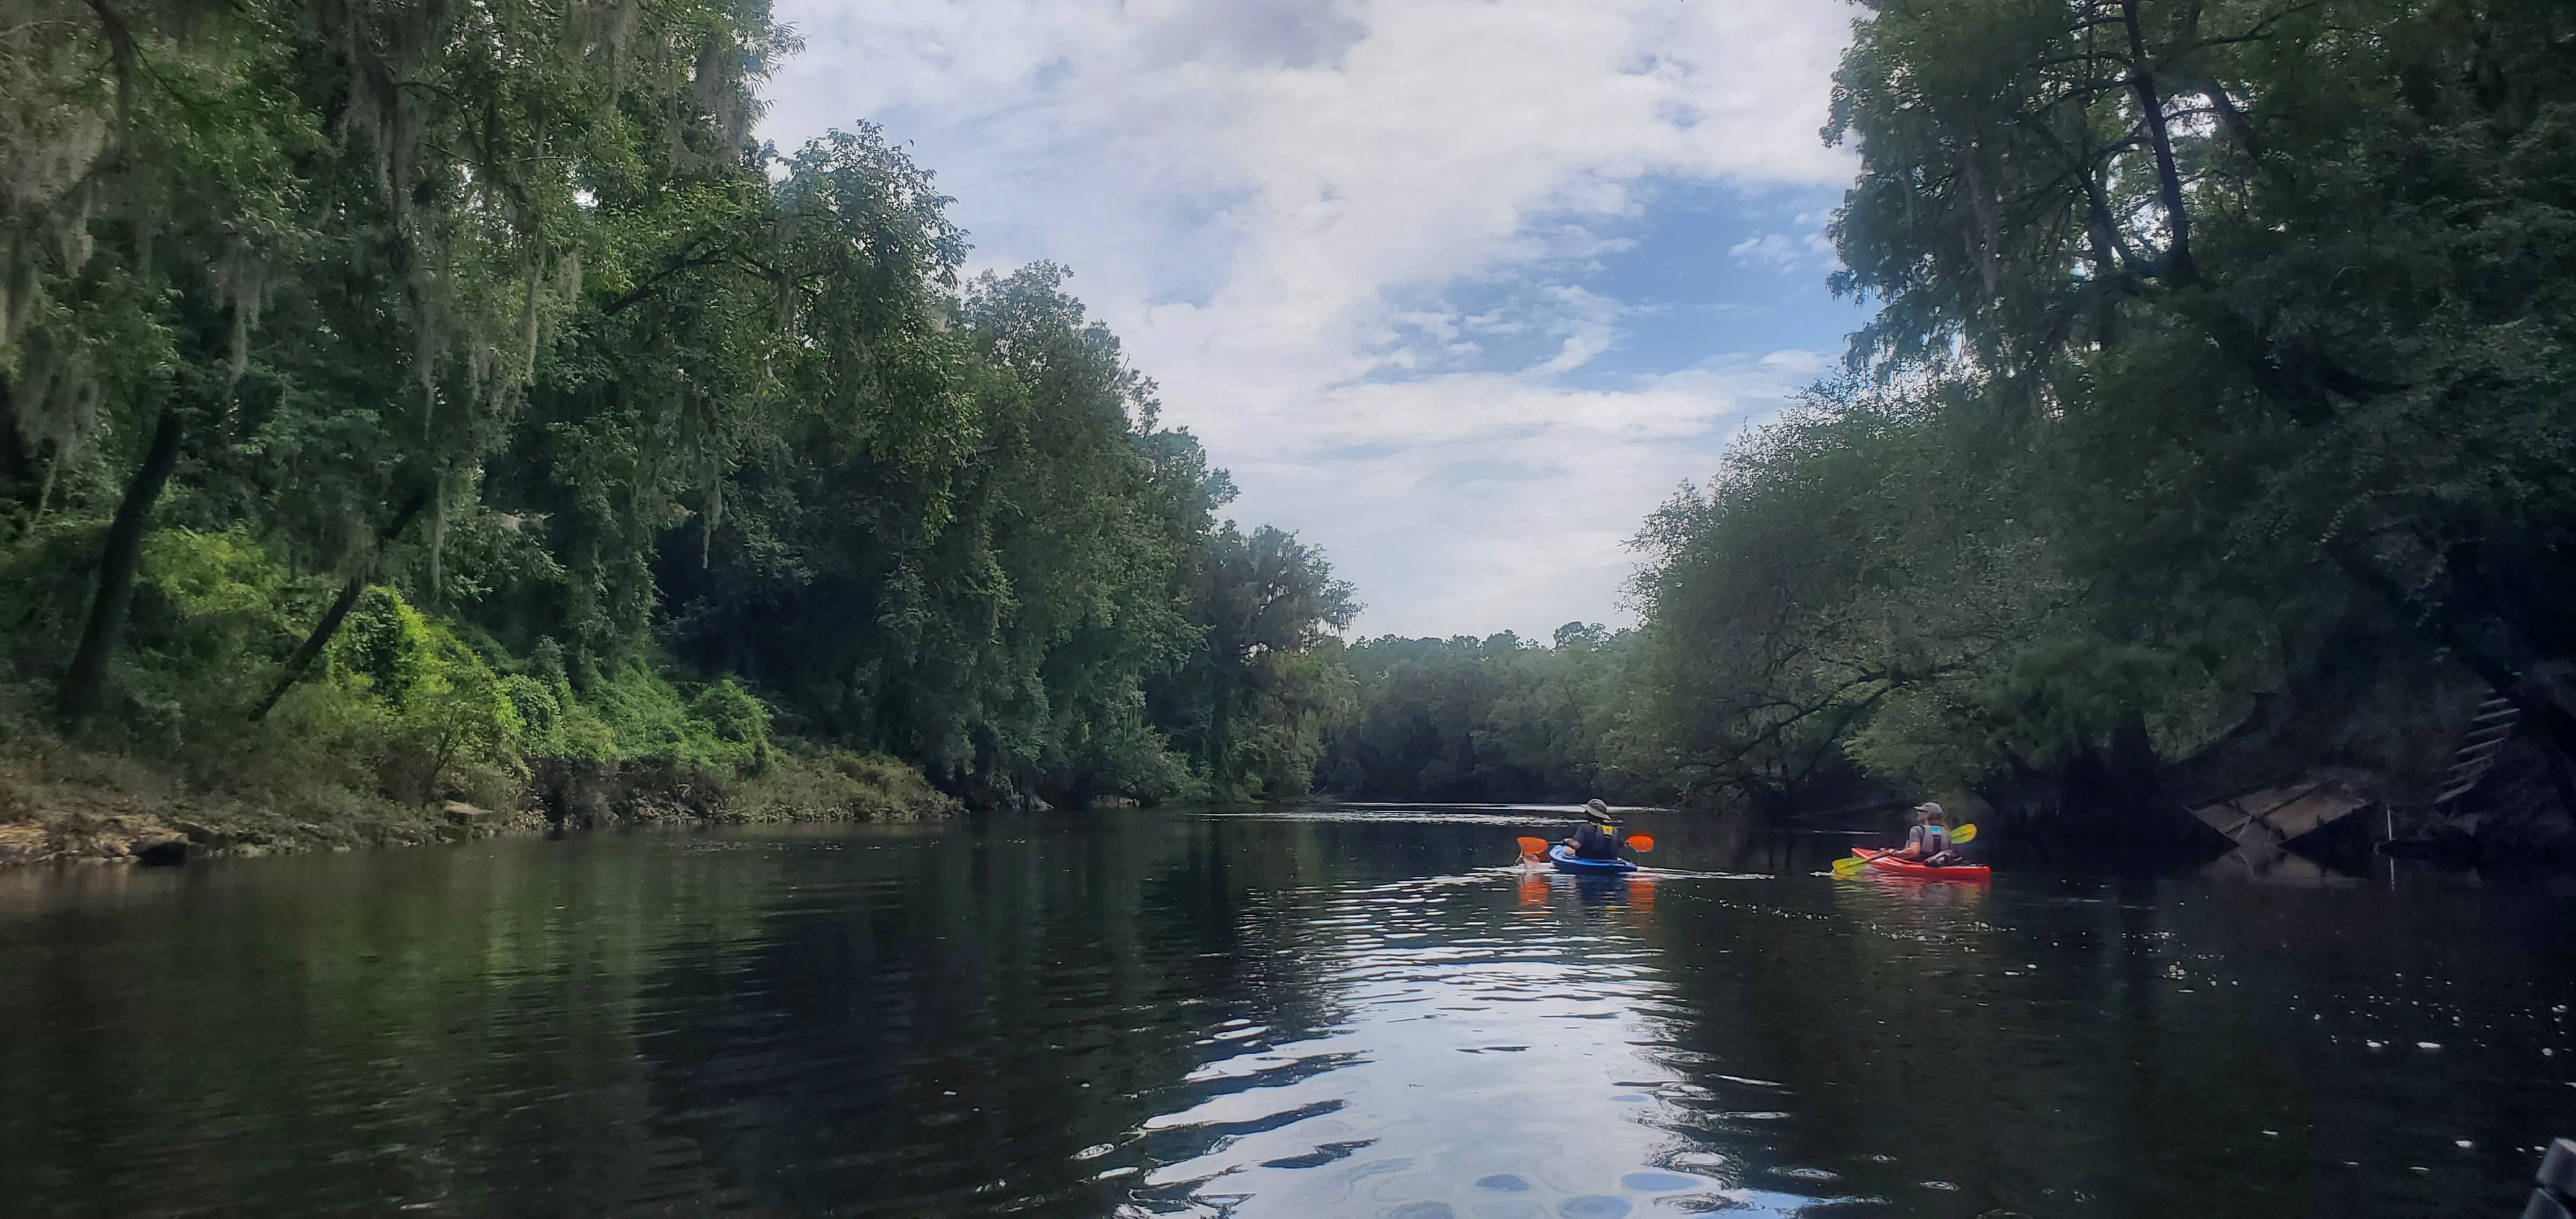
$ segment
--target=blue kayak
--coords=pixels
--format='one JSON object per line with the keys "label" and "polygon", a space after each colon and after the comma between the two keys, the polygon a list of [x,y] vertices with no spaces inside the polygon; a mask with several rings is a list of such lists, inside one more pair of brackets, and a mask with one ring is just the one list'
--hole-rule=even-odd
{"label": "blue kayak", "polygon": [[1572,849],[1562,844],[1557,844],[1548,850],[1548,858],[1558,871],[1579,876],[1614,876],[1637,871],[1636,863],[1625,859],[1586,859],[1576,856]]}

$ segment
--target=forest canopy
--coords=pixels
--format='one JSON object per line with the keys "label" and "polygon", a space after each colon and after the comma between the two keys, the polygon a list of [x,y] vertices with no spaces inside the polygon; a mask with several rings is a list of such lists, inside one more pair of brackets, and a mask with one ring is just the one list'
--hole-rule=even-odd
{"label": "forest canopy", "polygon": [[967,246],[930,174],[864,122],[782,153],[750,138],[760,82],[795,43],[761,3],[341,4],[328,0],[36,0],[0,37],[0,555],[12,725],[62,724],[97,745],[140,750],[172,743],[205,782],[256,782],[239,759],[276,741],[327,741],[315,757],[366,759],[345,785],[396,799],[511,798],[544,759],[649,759],[728,776],[774,765],[773,737],[904,758],[966,800],[1005,804],[1301,793],[1341,681],[1306,657],[1357,605],[1320,554],[1287,534],[1223,519],[1233,486],[1188,433],[1162,426],[1156,392],[1048,265],[964,279]]}
{"label": "forest canopy", "polygon": [[2567,607],[2576,595],[2576,54],[2576,9],[2564,3],[2348,0],[1876,0],[1841,63],[1826,138],[1858,152],[1861,174],[1828,228],[1844,265],[1833,286],[1877,307],[1850,345],[1849,372],[1737,447],[1711,484],[1670,501],[1639,538],[1649,565],[1636,586],[1654,725],[1681,786],[1778,800],[1861,768],[1910,785],[2126,814],[2156,801],[2159,770],[2182,758],[2355,764],[2421,781],[2424,742],[2446,751],[2480,697],[2504,698],[2558,755],[2576,746]]}
{"label": "forest canopy", "polygon": [[[1860,173],[1827,228],[1842,263],[1833,288],[1874,308],[1839,373],[1736,440],[1710,480],[1672,496],[1636,536],[1635,631],[1618,635],[1609,681],[1591,653],[1509,640],[1375,641],[1353,650],[1364,710],[1334,741],[1324,773],[1341,790],[1392,797],[1613,794],[1794,812],[1947,796],[2086,829],[2171,821],[2179,801],[2313,767],[2363,772],[2408,815],[2463,811],[2452,758],[2482,701],[2544,751],[2541,808],[2576,806],[2576,408],[2576,6],[2472,0],[1871,0],[1836,73],[1827,141],[1855,151]],[[2537,828],[2576,843],[2563,810]]]}
{"label": "forest canopy", "polygon": [[2576,416],[2576,9],[2564,0],[1873,0],[1840,64],[1824,139],[1856,153],[1859,176],[1830,222],[1839,291],[1874,308],[1846,363],[1642,524],[1632,631],[1342,643],[1359,603],[1311,544],[1224,516],[1235,489],[1050,264],[977,276],[933,176],[865,122],[784,151],[752,140],[760,83],[796,45],[759,2],[342,5],[333,0],[33,0],[0,39],[0,713],[12,731],[174,759],[203,783],[257,786],[256,765],[302,766],[369,800],[520,799],[558,763],[659,765],[715,777],[909,763],[964,801],[1015,806],[1334,795],[1402,799],[1627,798],[1792,809],[1927,790],[2117,817],[2172,804],[2173,788],[2322,763],[2375,769],[2400,803],[2429,804],[2447,742],[2480,699],[2510,706],[2576,802]]}

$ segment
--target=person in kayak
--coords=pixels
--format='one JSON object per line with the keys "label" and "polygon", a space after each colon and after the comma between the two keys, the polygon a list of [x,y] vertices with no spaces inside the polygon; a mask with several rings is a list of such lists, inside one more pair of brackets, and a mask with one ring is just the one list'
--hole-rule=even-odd
{"label": "person in kayak", "polygon": [[1588,802],[1584,810],[1587,821],[1574,835],[1563,841],[1580,859],[1619,859],[1619,840],[1615,832],[1615,824],[1605,803],[1597,798]]}
{"label": "person in kayak", "polygon": [[1938,803],[1927,802],[1914,808],[1915,825],[1909,830],[1907,844],[1903,847],[1888,853],[1889,857],[1935,866],[1945,866],[1958,860],[1951,848],[1946,813]]}

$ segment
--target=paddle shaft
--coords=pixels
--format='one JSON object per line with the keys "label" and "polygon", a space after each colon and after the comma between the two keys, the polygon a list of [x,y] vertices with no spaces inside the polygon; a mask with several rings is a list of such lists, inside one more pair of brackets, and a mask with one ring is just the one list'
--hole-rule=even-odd
{"label": "paddle shaft", "polygon": [[[1832,869],[1838,877],[1848,877],[1856,875],[1867,866],[1871,859],[1895,853],[1891,851],[1882,851],[1869,856],[1847,856],[1833,862]],[[1949,844],[1955,847],[1975,839],[1977,827],[1972,823],[1960,826],[1949,838]]]}

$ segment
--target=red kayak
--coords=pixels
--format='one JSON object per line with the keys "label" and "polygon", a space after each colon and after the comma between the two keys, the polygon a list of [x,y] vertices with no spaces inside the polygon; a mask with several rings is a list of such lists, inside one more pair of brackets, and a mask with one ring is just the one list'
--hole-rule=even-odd
{"label": "red kayak", "polygon": [[1991,869],[1985,865],[1930,866],[1892,857],[1890,853],[1855,846],[1852,854],[1867,861],[1871,869],[1883,875],[1915,879],[1976,883],[1990,882]]}

